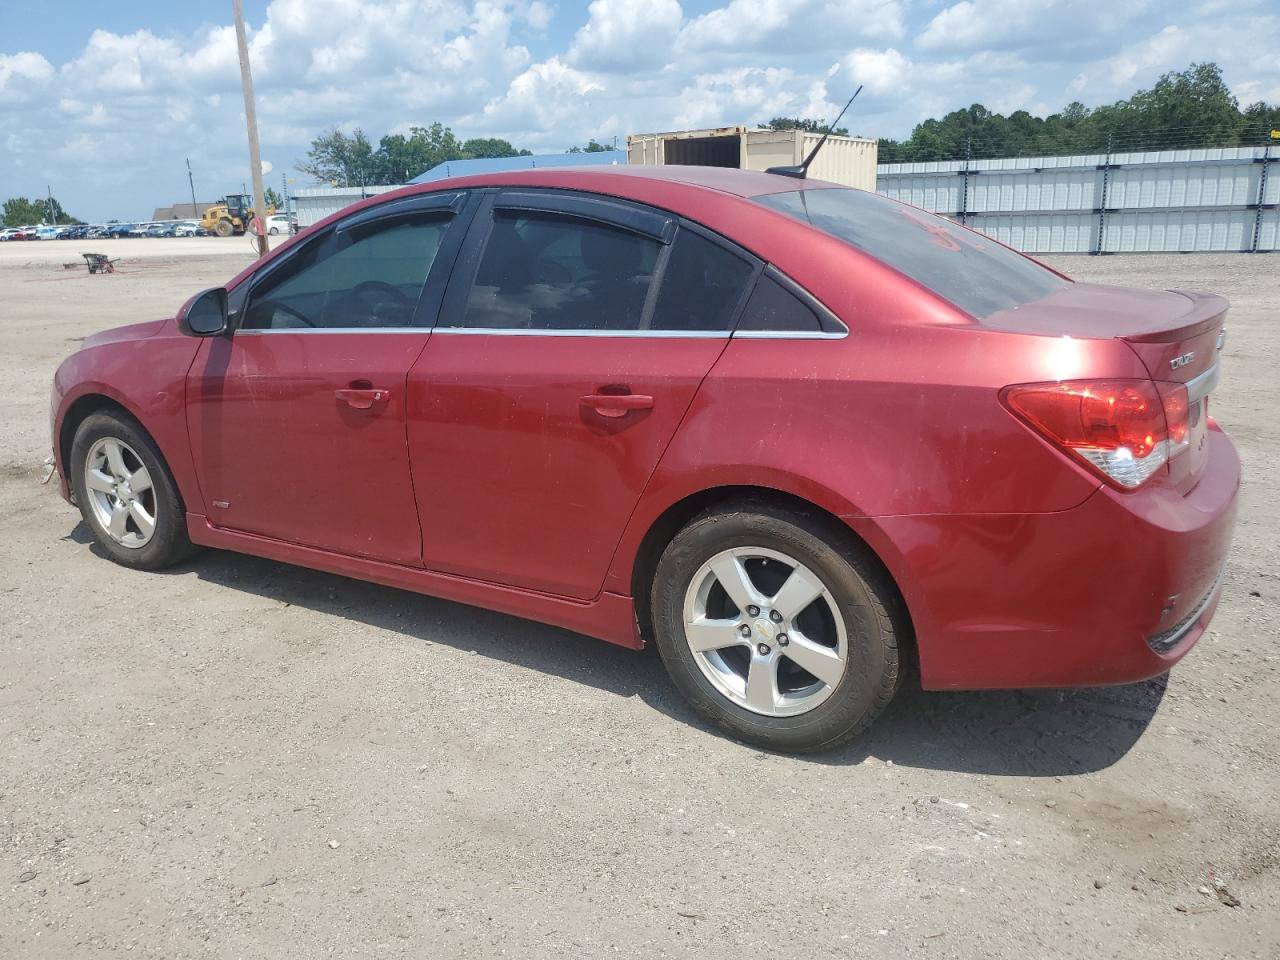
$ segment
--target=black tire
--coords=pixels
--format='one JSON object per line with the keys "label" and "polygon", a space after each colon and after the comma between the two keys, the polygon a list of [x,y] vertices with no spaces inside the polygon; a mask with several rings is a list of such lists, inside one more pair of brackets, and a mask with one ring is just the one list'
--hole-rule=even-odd
{"label": "black tire", "polygon": [[[745,501],[714,508],[693,520],[673,538],[658,562],[652,593],[652,615],[656,644],[673,682],[698,713],[735,738],[772,751],[795,753],[826,751],[848,742],[864,731],[887,706],[899,687],[908,629],[896,592],[877,562],[856,543],[838,536],[821,520],[763,502]],[[844,671],[825,699],[807,712],[791,716],[769,716],[736,704],[704,675],[685,639],[684,612],[685,595],[701,567],[718,554],[735,547],[763,547],[801,562],[821,580],[843,618],[848,650]]]}
{"label": "black tire", "polygon": [[224,219],[219,219],[212,230],[216,235],[223,238],[230,237],[234,232],[234,227],[230,220]]}
{"label": "black tire", "polygon": [[[190,556],[195,550],[187,535],[185,508],[175,482],[158,448],[143,428],[132,418],[122,413],[100,412],[89,415],[79,426],[73,441],[68,465],[71,487],[86,524],[110,559],[121,565],[137,569],[154,570],[173,565]],[[151,479],[152,496],[148,498],[148,505],[155,520],[154,532],[144,546],[130,547],[117,543],[108,532],[92,505],[86,479],[86,461],[93,446],[102,439],[113,439],[123,442],[146,469]]]}

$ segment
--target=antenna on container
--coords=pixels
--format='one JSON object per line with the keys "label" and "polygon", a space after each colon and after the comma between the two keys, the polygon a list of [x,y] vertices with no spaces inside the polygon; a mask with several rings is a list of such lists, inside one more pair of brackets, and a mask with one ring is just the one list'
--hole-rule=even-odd
{"label": "antenna on container", "polygon": [[802,179],[807,178],[807,171],[812,162],[829,137],[832,130],[840,121],[851,104],[861,91],[863,85],[860,85],[836,118],[827,128],[821,138],[801,164],[796,166],[782,166],[769,168],[764,172]]}

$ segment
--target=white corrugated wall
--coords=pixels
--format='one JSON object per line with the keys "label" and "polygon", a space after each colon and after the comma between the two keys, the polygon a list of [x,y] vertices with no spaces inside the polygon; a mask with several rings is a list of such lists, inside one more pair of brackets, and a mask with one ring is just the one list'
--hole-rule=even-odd
{"label": "white corrugated wall", "polygon": [[1280,237],[1280,146],[1243,147],[1077,156],[886,164],[877,166],[877,192],[956,219],[1019,249],[1033,253],[1277,250]]}
{"label": "white corrugated wall", "polygon": [[365,198],[398,189],[400,187],[380,185],[374,186],[343,188],[332,187],[306,188],[295,191],[292,195],[299,228],[307,227],[342,209]]}

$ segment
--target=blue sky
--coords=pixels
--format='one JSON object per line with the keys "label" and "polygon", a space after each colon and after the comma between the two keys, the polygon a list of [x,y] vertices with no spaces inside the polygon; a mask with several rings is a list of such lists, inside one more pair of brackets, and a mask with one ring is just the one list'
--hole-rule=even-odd
{"label": "blue sky", "polygon": [[[1280,11],[1275,0],[789,0],[595,0],[591,3],[515,0],[245,0],[264,154],[276,168],[267,181],[280,190],[282,174],[298,187],[307,181],[293,169],[313,136],[330,126],[361,127],[373,138],[439,119],[462,136],[500,136],[538,152],[557,152],[591,137],[624,141],[628,133],[761,121],[776,115],[830,116],[859,82],[866,87],[846,125],[863,135],[902,137],[920,120],[978,101],[1003,112],[1021,108],[1044,115],[1077,98],[1091,105],[1113,101],[1197,59],[1218,61],[1240,102],[1280,101]],[[201,201],[238,189],[248,170],[230,2],[0,0],[0,197],[42,195],[47,183],[70,211],[90,220],[139,218],[188,195],[184,161],[190,156]]]}

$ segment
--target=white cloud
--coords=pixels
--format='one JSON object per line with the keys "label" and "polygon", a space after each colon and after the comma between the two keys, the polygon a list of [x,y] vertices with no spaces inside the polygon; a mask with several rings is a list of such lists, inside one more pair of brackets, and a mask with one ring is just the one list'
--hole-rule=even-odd
{"label": "white cloud", "polygon": [[1260,99],[1273,103],[1280,101],[1280,62],[1275,52],[1280,40],[1280,15],[1227,18],[1213,16],[1203,23],[1192,26],[1167,25],[1120,48],[1113,55],[1084,64],[1067,86],[1065,91],[1090,103],[1107,102],[1127,96],[1138,87],[1148,86],[1164,72],[1183,69],[1191,62],[1215,62],[1223,67],[1224,79],[1243,106]]}
{"label": "white cloud", "polygon": [[682,90],[679,99],[680,106],[672,125],[676,128],[717,126],[732,122],[760,122],[771,117],[802,112],[802,106],[808,106],[805,90],[806,84],[790,70],[766,68],[743,67],[696,77],[693,83]]}
{"label": "white cloud", "polygon": [[730,0],[729,4],[692,19],[681,31],[677,52],[686,55],[716,51],[745,51],[805,53],[812,55],[841,48],[858,39],[899,39],[904,35],[903,8],[899,0]]}
{"label": "white cloud", "polygon": [[594,107],[589,101],[592,96],[603,92],[605,88],[599,79],[565,64],[559,58],[553,57],[548,61],[534,65],[514,78],[504,94],[489,101],[484,107],[481,115],[485,121],[499,129],[520,131],[526,138],[550,130],[572,128]]}
{"label": "white cloud", "polygon": [[[1280,100],[1280,20],[1272,0],[1138,0],[1119,5],[1093,0],[712,0],[711,7],[669,0],[409,0],[274,0],[248,28],[265,157],[302,184],[292,167],[314,136],[327,127],[362,128],[372,137],[440,120],[462,137],[497,136],[537,151],[558,151],[591,137],[624,139],[628,133],[762,121],[777,115],[831,118],[860,82],[866,87],[843,123],[857,133],[902,137],[920,120],[979,102],[1003,112],[1024,108],[1042,114],[1078,97],[1091,104],[1110,102],[1193,60],[1216,60],[1241,101]],[[0,181],[13,193],[39,192],[49,182],[65,205],[84,216],[137,216],[187,193],[184,159],[190,152],[200,194],[236,190],[247,173],[237,52],[232,26],[218,21],[186,32],[157,25],[127,33],[111,31],[108,7],[77,52],[51,63],[48,50],[6,50],[0,35]],[[49,35],[67,35],[59,5],[42,4],[29,15],[49,21]]]}
{"label": "white cloud", "polygon": [[576,34],[568,51],[568,62],[576,66],[605,71],[621,71],[643,65],[654,66],[663,63],[681,26],[683,15],[678,0],[592,0],[588,8],[588,21]]}
{"label": "white cloud", "polygon": [[863,85],[869,95],[891,95],[904,89],[913,65],[904,55],[892,47],[881,50],[863,48],[852,51],[844,60],[843,65],[852,80]]}
{"label": "white cloud", "polygon": [[8,103],[15,104],[25,102],[36,96],[53,77],[55,72],[51,64],[42,55],[32,52],[19,52],[12,55],[0,54],[0,103]]}
{"label": "white cloud", "polygon": [[1109,0],[961,0],[936,13],[917,38],[917,46],[923,51],[971,51],[984,49],[1031,48],[1037,47],[1075,49],[1093,48],[1112,41],[1125,25],[1145,18],[1155,0],[1127,0],[1122,4]]}

